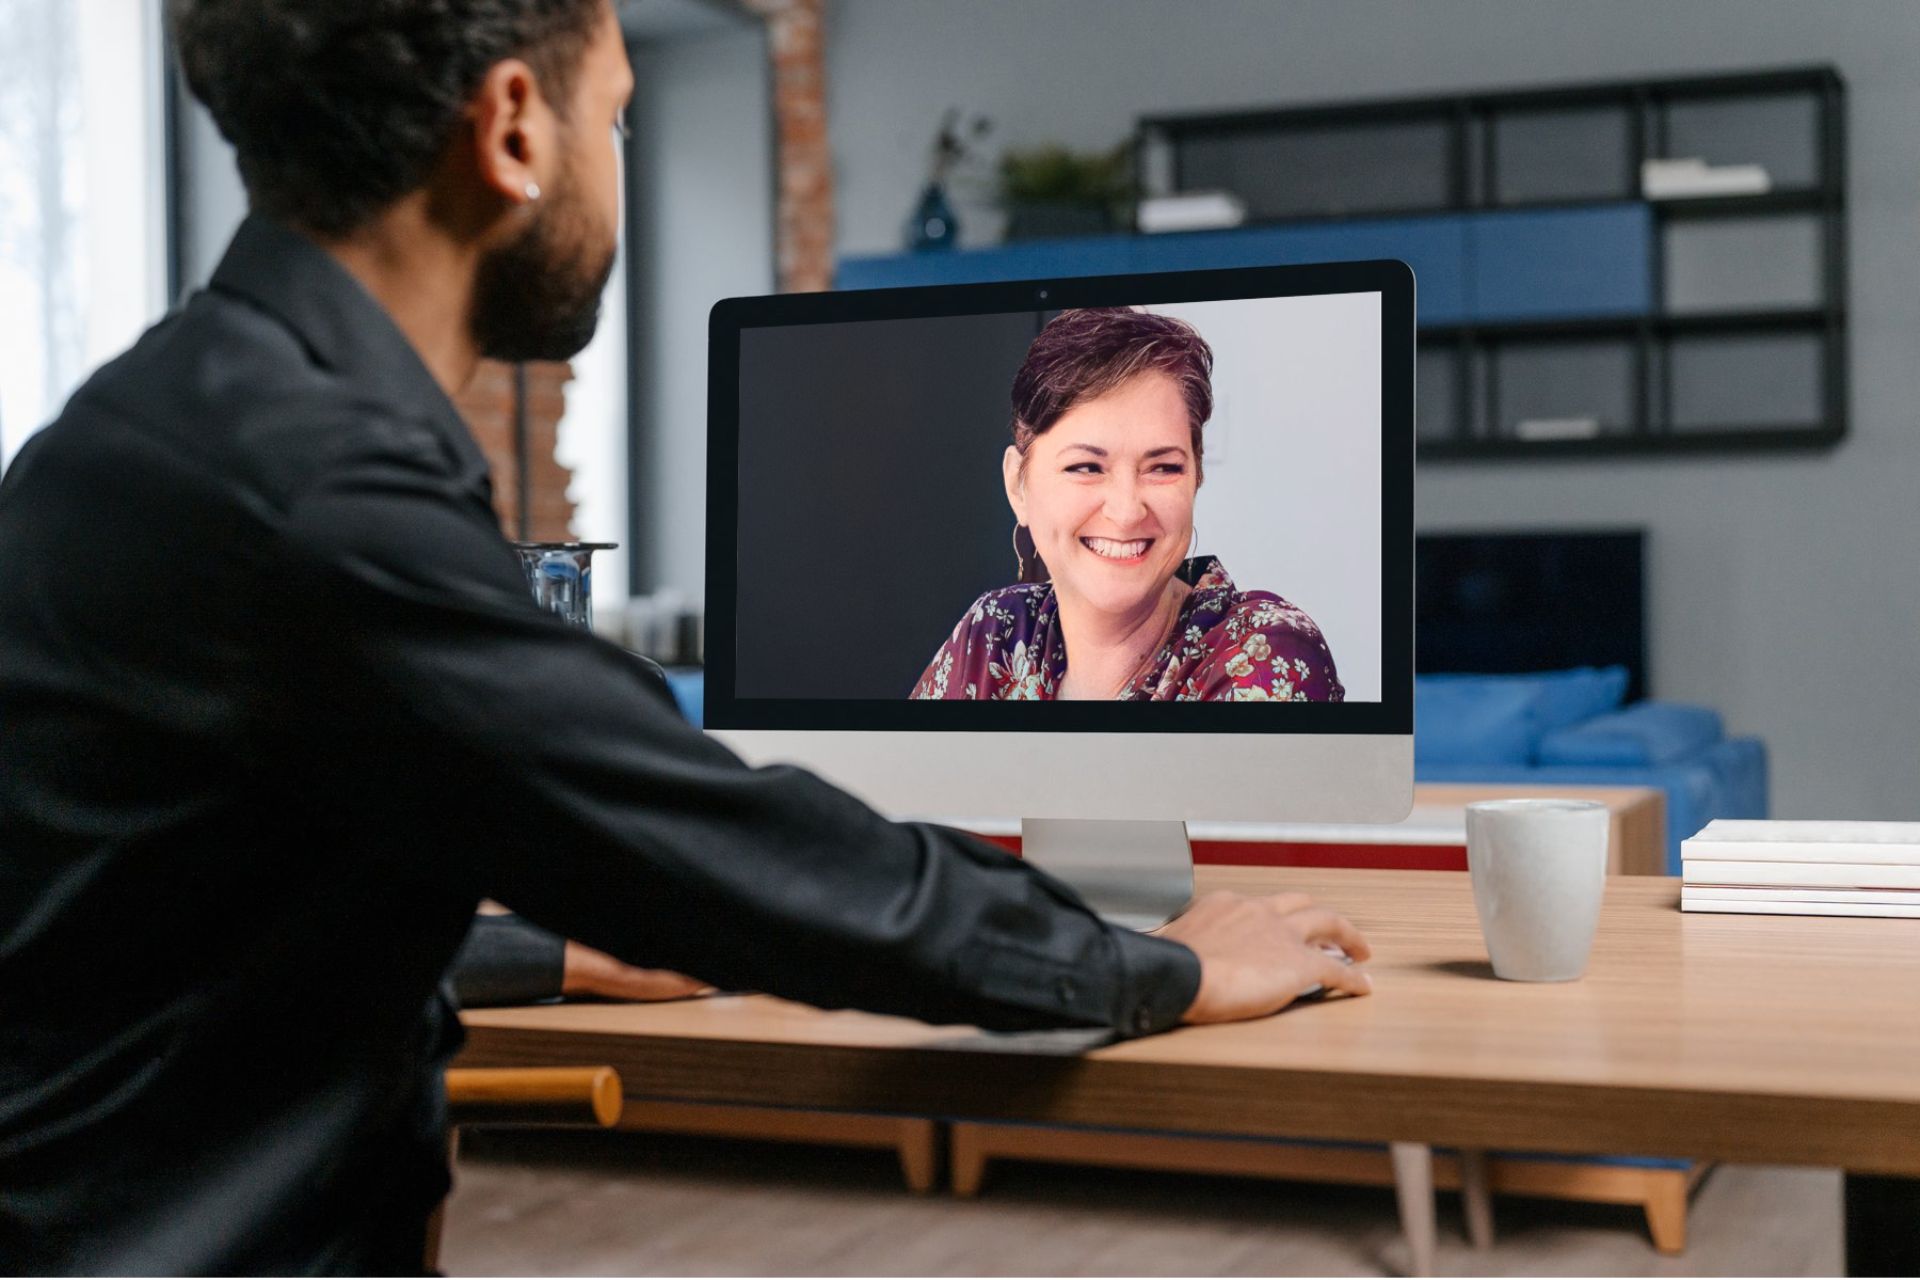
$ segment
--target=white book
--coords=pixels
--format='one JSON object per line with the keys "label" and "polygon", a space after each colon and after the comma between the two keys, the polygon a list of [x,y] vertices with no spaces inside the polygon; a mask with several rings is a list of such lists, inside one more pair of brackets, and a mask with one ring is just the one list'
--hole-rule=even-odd
{"label": "white book", "polygon": [[1865,890],[1782,887],[1694,886],[1683,886],[1682,902],[1703,901],[1836,903],[1852,903],[1920,906],[1920,889]]}
{"label": "white book", "polygon": [[1920,918],[1920,904],[1902,905],[1792,901],[1769,901],[1687,898],[1683,896],[1682,911],[1739,914],[1877,917],[1890,918]]}
{"label": "white book", "polygon": [[1519,421],[1514,428],[1515,438],[1526,441],[1550,441],[1594,438],[1600,434],[1601,422],[1595,417],[1564,417],[1560,418],[1530,418]]}
{"label": "white book", "polygon": [[1879,843],[1798,843],[1765,841],[1743,842],[1718,842],[1705,846],[1682,841],[1682,862],[1737,861],[1769,861],[1793,863],[1828,863],[1920,866],[1920,845],[1902,845]]}
{"label": "white book", "polygon": [[1712,885],[1751,887],[1814,887],[1864,891],[1897,890],[1920,890],[1920,865],[1711,860],[1688,858],[1683,863],[1683,888]]}
{"label": "white book", "polygon": [[1764,193],[1772,189],[1770,174],[1764,166],[1756,164],[1709,165],[1702,157],[1650,159],[1642,164],[1642,196],[1648,200]]}
{"label": "white book", "polygon": [[1800,842],[1809,843],[1920,844],[1920,822],[1894,821],[1714,819],[1689,839],[1700,842],[1733,841]]}
{"label": "white book", "polygon": [[1703,830],[1682,842],[1683,860],[1715,860],[1860,863],[1920,865],[1920,823],[1892,822],[1720,820],[1711,821]]}
{"label": "white book", "polygon": [[1231,193],[1223,191],[1202,191],[1143,199],[1136,208],[1136,224],[1141,232],[1146,233],[1231,228],[1245,223],[1247,211],[1245,202]]}

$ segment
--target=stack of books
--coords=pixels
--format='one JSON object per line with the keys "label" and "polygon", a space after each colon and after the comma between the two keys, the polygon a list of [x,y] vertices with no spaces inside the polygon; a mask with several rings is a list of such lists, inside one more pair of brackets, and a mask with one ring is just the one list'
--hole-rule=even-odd
{"label": "stack of books", "polygon": [[1682,907],[1685,911],[1920,918],[1920,823],[1880,822],[1715,820],[1682,844],[1683,868]]}

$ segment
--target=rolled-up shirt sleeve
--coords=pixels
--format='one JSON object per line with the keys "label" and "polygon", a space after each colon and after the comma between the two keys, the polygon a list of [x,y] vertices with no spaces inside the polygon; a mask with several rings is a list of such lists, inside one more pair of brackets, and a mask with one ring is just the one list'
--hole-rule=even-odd
{"label": "rolled-up shirt sleeve", "polygon": [[1097,1024],[1131,1036],[1171,1027],[1199,987],[1199,961],[1186,947],[1103,923],[1065,886],[992,845],[939,826],[892,822],[823,780],[795,766],[751,767],[686,723],[623,652],[536,609],[483,501],[443,472],[424,433],[412,445],[403,424],[385,423],[289,508],[282,530],[287,606],[314,621],[277,647],[287,663],[273,714],[300,718],[302,751],[362,762],[350,774],[313,770],[365,827],[431,835],[398,852],[561,933],[637,965],[687,972],[725,988],[760,990],[810,1003],[1005,1029]]}

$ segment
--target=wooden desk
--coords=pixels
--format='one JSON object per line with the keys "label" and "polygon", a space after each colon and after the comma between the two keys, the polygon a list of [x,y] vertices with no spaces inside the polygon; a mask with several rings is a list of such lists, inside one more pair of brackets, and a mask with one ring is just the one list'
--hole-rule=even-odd
{"label": "wooden desk", "polygon": [[573,1005],[469,1012],[466,1065],[612,1064],[634,1097],[1208,1134],[1420,1142],[1486,1149],[1611,1151],[1835,1167],[1889,1178],[1849,1179],[1849,1261],[1877,1269],[1920,1260],[1911,1183],[1920,1163],[1920,925],[1904,920],[1681,915],[1676,881],[1645,876],[1611,879],[1589,975],[1574,985],[1509,984],[1491,978],[1464,873],[1205,867],[1201,888],[1301,888],[1349,913],[1375,944],[1373,997],[1304,1006],[1258,1022],[1180,1030],[1069,1056],[1035,1052],[1029,1041],[848,1012],[826,1013],[763,997],[730,997],[660,1006]]}

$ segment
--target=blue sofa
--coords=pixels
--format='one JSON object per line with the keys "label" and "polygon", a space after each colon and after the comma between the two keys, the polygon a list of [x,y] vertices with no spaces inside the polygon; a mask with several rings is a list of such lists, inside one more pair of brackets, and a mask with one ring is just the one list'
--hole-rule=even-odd
{"label": "blue sofa", "polygon": [[1763,741],[1750,737],[1726,737],[1719,714],[1706,707],[1650,700],[1622,706],[1628,676],[1624,668],[1610,667],[1515,675],[1425,675],[1415,679],[1415,777],[1421,782],[1474,782],[1652,787],[1664,794],[1668,873],[1680,874],[1680,843],[1716,817],[1761,818],[1768,816],[1767,756]]}

